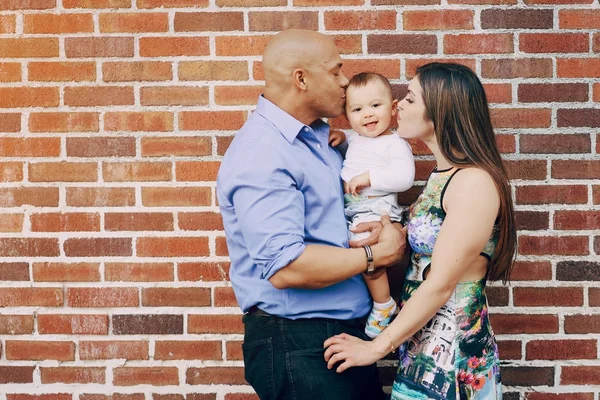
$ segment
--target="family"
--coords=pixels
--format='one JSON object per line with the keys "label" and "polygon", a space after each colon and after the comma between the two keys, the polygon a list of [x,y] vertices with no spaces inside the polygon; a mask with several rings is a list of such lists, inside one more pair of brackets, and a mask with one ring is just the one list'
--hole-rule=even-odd
{"label": "family", "polygon": [[[487,310],[486,281],[509,280],[517,239],[508,177],[497,148],[484,89],[478,77],[467,67],[450,63],[430,63],[419,68],[403,99],[394,99],[389,80],[373,71],[346,78],[337,48],[328,36],[312,31],[288,30],[273,36],[263,55],[265,87],[254,112],[236,135],[224,157],[217,179],[217,191],[231,262],[230,276],[237,300],[243,311],[244,334],[243,351],[246,378],[261,399],[385,399],[375,362],[393,353],[400,360],[390,399],[502,399],[498,351]],[[416,169],[408,139],[423,141],[437,162],[418,198],[408,209],[399,206],[396,194],[412,188]],[[386,271],[406,257],[410,257],[401,296],[394,300]],[[350,133],[332,131],[322,118],[346,117],[352,129]]]}

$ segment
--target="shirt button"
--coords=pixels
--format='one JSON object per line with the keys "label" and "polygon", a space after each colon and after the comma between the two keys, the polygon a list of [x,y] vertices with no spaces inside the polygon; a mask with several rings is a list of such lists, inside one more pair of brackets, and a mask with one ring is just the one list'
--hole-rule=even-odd
{"label": "shirt button", "polygon": [[308,127],[304,127],[304,131],[307,132],[309,131],[309,128]]}
{"label": "shirt button", "polygon": [[321,149],[321,145],[319,144],[317,144],[317,148]]}

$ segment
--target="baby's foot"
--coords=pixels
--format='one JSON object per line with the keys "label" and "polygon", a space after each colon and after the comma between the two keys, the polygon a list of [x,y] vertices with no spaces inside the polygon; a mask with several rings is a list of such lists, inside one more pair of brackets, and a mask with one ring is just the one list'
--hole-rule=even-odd
{"label": "baby's foot", "polygon": [[365,329],[365,333],[371,338],[377,337],[388,325],[397,308],[396,302],[392,298],[386,303],[378,303],[374,302],[374,305],[369,315]]}

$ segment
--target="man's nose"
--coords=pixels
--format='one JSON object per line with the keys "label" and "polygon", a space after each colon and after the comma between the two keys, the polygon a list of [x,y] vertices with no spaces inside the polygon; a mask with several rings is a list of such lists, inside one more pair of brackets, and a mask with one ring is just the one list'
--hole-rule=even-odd
{"label": "man's nose", "polygon": [[345,89],[346,89],[349,84],[349,81],[345,75],[341,70],[340,72],[340,86]]}

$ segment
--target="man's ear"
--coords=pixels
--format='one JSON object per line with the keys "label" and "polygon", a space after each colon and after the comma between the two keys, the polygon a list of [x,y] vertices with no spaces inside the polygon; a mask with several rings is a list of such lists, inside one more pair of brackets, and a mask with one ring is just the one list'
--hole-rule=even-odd
{"label": "man's ear", "polygon": [[395,116],[397,112],[398,99],[394,99],[392,103],[392,116]]}
{"label": "man's ear", "polygon": [[293,75],[294,85],[297,87],[301,90],[307,90],[307,75],[305,70],[301,69],[296,69],[293,71]]}

